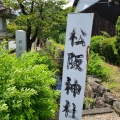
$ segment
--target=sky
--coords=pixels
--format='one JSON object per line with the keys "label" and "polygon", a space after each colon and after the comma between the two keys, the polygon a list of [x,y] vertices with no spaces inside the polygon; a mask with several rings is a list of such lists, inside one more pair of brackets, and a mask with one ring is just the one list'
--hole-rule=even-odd
{"label": "sky", "polygon": [[69,4],[65,5],[64,9],[65,8],[66,8],[73,5],[74,0],[70,0]]}
{"label": "sky", "polygon": [[70,3],[68,5],[72,6],[74,1],[75,0],[70,0]]}

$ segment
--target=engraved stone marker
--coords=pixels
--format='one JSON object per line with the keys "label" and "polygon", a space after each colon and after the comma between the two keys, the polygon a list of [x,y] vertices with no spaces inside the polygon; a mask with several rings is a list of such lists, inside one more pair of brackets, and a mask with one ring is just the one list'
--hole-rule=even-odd
{"label": "engraved stone marker", "polygon": [[25,50],[26,52],[26,32],[22,30],[17,30],[16,33],[16,56],[19,57]]}

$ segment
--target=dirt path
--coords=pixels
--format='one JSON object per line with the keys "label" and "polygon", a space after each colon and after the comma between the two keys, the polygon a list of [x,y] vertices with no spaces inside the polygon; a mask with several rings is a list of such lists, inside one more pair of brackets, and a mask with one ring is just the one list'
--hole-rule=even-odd
{"label": "dirt path", "polygon": [[82,120],[120,120],[120,116],[114,112],[112,113],[103,114],[93,115],[84,116],[83,115]]}

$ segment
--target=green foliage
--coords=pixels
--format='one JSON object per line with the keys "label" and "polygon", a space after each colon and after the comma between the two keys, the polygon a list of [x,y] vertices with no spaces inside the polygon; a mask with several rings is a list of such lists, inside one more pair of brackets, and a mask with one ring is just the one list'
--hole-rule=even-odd
{"label": "green foliage", "polygon": [[110,36],[107,32],[103,31],[99,31],[103,34],[101,35],[107,38],[110,38]]}
{"label": "green foliage", "polygon": [[58,95],[57,91],[53,90],[52,87],[56,84],[56,80],[54,78],[54,73],[53,69],[55,67],[51,67],[51,63],[50,59],[46,56],[41,56],[37,53],[36,52],[24,53],[21,57],[17,59],[16,57],[11,56],[8,52],[3,49],[5,47],[1,46],[0,47],[0,119],[3,120],[46,120],[49,118],[55,117],[54,116],[57,109],[56,98],[57,100]]}
{"label": "green foliage", "polygon": [[88,69],[87,73],[90,75],[95,75],[100,78],[104,81],[108,81],[107,80],[109,76],[110,70],[108,67],[106,67],[105,63],[98,54],[96,54],[93,52],[91,52],[89,56],[88,67],[87,71]]}
{"label": "green foliage", "polygon": [[45,52],[46,50],[49,55],[50,57],[51,55],[51,59],[53,59],[55,66],[56,64],[56,69],[60,70],[58,72],[59,77],[60,76],[62,76],[63,64],[64,50],[64,45],[59,44],[57,43],[53,40],[50,40],[46,42],[46,47]]}
{"label": "green foliage", "polygon": [[62,33],[59,35],[58,42],[56,40],[56,42],[61,44],[65,44],[66,33]]}
{"label": "green foliage", "polygon": [[47,41],[46,45],[46,49],[52,57],[56,58],[60,58],[61,55],[64,50],[64,45],[59,44],[55,42],[55,41],[51,39],[52,40]]}
{"label": "green foliage", "polygon": [[[92,109],[93,109],[94,103],[94,99],[87,97],[84,98],[83,109]],[[88,107],[89,107],[90,108],[88,108]]]}
{"label": "green foliage", "polygon": [[104,37],[102,36],[93,36],[91,40],[90,46],[90,50],[96,53],[97,53],[101,54],[102,52],[102,42],[104,39]]}
{"label": "green foliage", "polygon": [[105,57],[105,59],[107,62],[115,65],[120,64],[120,61],[118,52],[116,48],[116,37],[112,37],[110,38],[106,38],[102,43],[102,51],[101,55]]}
{"label": "green foliage", "polygon": [[59,34],[65,32],[66,28],[67,15],[69,11],[70,13],[72,9],[72,7],[65,9],[62,7],[68,3],[68,0],[35,0],[31,1],[25,0],[3,0],[3,2],[6,7],[10,7],[15,10],[19,11],[19,13],[16,19],[14,20],[10,20],[7,26],[8,30],[8,31],[12,31],[12,33],[14,33],[16,29],[21,29],[27,32],[27,42],[31,44],[31,43],[35,41],[36,38],[40,38],[45,39],[49,37],[51,37],[57,40],[58,40],[59,36]]}
{"label": "green foliage", "polygon": [[15,37],[15,31],[19,29],[17,25],[10,23],[8,24],[7,25],[7,30],[8,32],[13,34]]}
{"label": "green foliage", "polygon": [[114,37],[110,37],[106,32],[102,32],[103,35],[101,36],[96,36],[92,37],[91,42],[91,48],[90,50],[94,52],[99,54],[100,56],[104,56],[106,62],[111,63],[109,64],[120,65],[120,16],[119,16],[117,21],[116,24],[116,36]]}
{"label": "green foliage", "polygon": [[19,58],[20,62],[25,62],[24,66],[25,65],[27,66],[25,67],[33,66],[37,64],[38,65],[42,64],[46,64],[49,69],[50,70],[52,70],[50,71],[54,70],[55,66],[53,62],[52,62],[50,57],[48,56],[47,55],[45,52],[41,54],[42,53],[37,53],[34,51],[32,51],[24,54]]}
{"label": "green foliage", "polygon": [[118,50],[119,55],[120,57],[120,16],[119,16],[117,21],[116,24],[116,33],[117,37],[116,46]]}
{"label": "green foliage", "polygon": [[102,36],[94,36],[93,38],[92,36],[91,42],[91,46],[90,50],[94,52],[99,54],[100,56],[104,56],[106,62],[113,64],[120,64],[120,60],[118,51],[116,47],[116,37],[110,37],[110,38]]}
{"label": "green foliage", "polygon": [[[54,29],[51,30],[55,32],[53,33],[57,33],[52,36],[49,37],[52,37],[55,41],[56,42],[60,44],[64,44],[65,43],[65,39],[66,33],[65,34],[66,30],[67,18],[68,13],[72,12],[73,11],[73,7],[71,7],[61,10],[58,16],[56,26],[55,25]],[[55,21],[54,19],[52,22],[52,24],[54,20],[55,23]]]}

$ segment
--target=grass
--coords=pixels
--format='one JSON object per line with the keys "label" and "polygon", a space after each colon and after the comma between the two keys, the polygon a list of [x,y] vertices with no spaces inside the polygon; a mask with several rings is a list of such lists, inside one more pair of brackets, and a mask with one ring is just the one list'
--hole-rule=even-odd
{"label": "grass", "polygon": [[101,83],[108,88],[109,90],[110,88],[111,93],[117,97],[119,100],[120,98],[120,67],[111,65],[106,63],[107,66],[111,68],[111,72],[109,78],[110,79],[106,82]]}

